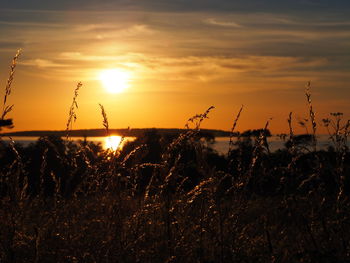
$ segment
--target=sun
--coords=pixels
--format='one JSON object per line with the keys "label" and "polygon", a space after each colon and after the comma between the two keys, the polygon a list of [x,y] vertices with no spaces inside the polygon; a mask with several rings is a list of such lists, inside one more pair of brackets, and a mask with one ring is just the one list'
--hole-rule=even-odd
{"label": "sun", "polygon": [[120,93],[122,92],[129,87],[129,85],[130,77],[131,73],[121,69],[116,68],[114,69],[109,69],[101,71],[99,75],[99,78],[106,90],[110,93]]}

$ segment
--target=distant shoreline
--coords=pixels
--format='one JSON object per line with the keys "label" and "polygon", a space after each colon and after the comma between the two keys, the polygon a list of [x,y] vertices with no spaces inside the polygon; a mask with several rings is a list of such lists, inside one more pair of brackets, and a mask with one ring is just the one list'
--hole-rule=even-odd
{"label": "distant shoreline", "polygon": [[[115,135],[133,137],[139,137],[148,132],[156,132],[161,135],[167,135],[171,136],[174,135],[178,135],[188,130],[185,129],[169,128],[139,128],[135,129],[109,129],[109,135]],[[34,130],[32,131],[22,131],[2,133],[1,132],[0,136],[14,136],[33,137],[50,136],[50,135],[62,137],[66,137],[67,133],[65,130]],[[103,137],[107,135],[105,129],[81,129],[77,130],[73,130],[69,131],[69,137]],[[199,129],[203,136],[224,137],[229,137],[231,132],[221,130],[209,129]]]}

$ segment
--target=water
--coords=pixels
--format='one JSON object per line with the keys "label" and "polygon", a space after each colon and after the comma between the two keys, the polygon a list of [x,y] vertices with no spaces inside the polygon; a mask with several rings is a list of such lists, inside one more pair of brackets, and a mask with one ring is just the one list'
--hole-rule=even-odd
{"label": "water", "polygon": [[[89,142],[93,142],[97,144],[98,143],[102,145],[103,149],[108,149],[115,150],[123,146],[126,142],[135,140],[135,137],[124,137],[123,142],[121,136],[111,136],[107,137],[87,137],[86,140]],[[33,137],[15,136],[11,138],[15,141],[15,142],[24,145],[22,146],[27,146],[32,143],[33,143],[39,139],[39,137]],[[80,141],[84,141],[85,139],[84,137],[72,137],[70,139],[76,142]],[[10,140],[7,136],[2,138],[5,142],[9,142]]]}
{"label": "water", "polygon": [[[109,137],[86,137],[87,141],[90,141],[96,143],[100,143],[104,149],[110,149],[115,150],[118,148],[123,146],[126,142],[135,140],[135,137],[125,137],[123,142],[121,143],[121,136],[111,136]],[[212,146],[216,151],[222,154],[227,154],[229,147],[229,137],[219,137],[215,139],[215,143]],[[280,137],[276,136],[272,136],[268,138],[269,147],[272,152],[284,148],[285,141],[283,141]],[[328,135],[321,135],[316,139],[318,139],[317,144],[317,149],[322,150],[320,149],[324,150],[333,145],[331,142]],[[27,146],[31,143],[35,142],[39,137],[13,137],[14,142],[24,145],[22,146]],[[84,140],[84,137],[73,137],[72,140],[75,141]],[[9,141],[9,138],[3,137],[2,139],[5,141]],[[348,146],[350,145],[348,142]]]}
{"label": "water", "polygon": [[[215,143],[212,147],[218,152],[222,154],[227,154],[227,153],[229,149],[229,137],[220,137],[215,139]],[[268,138],[267,139],[269,146],[270,151],[273,152],[277,150],[285,148],[285,145],[286,141],[282,140],[279,136],[272,136]],[[332,142],[329,140],[329,136],[327,135],[320,135],[318,136],[317,137],[317,149],[320,150],[326,150],[329,146],[333,146]],[[234,142],[237,138],[233,138]],[[348,146],[350,146],[350,143],[348,143]]]}

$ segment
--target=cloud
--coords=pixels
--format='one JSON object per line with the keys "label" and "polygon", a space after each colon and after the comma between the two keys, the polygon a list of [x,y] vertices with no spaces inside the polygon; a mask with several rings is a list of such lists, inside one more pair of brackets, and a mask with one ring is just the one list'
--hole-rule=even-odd
{"label": "cloud", "polygon": [[0,21],[0,26],[15,27],[23,27],[30,28],[37,27],[41,27],[58,28],[66,26],[61,24],[55,23],[41,23],[23,22],[16,22]]}
{"label": "cloud", "polygon": [[[0,10],[3,15],[0,20],[0,27],[4,35],[0,41],[0,48],[7,57],[13,55],[7,51],[14,45],[13,49],[23,46],[25,59],[22,65],[38,68],[48,76],[63,79],[70,78],[91,78],[92,73],[102,68],[119,67],[137,71],[139,77],[162,81],[172,80],[179,81],[207,82],[220,81],[228,83],[232,81],[269,81],[273,78],[305,78],[309,75],[327,77],[336,72],[343,78],[348,65],[348,51],[350,19],[342,15],[341,8],[327,16],[323,16],[322,5],[310,15],[301,9],[310,5],[300,0],[287,2],[270,7],[276,1],[249,1],[251,2],[221,0],[222,8],[209,8],[215,2],[204,0],[201,4],[196,0],[190,3],[182,1],[156,1],[146,0],[136,3],[132,1],[121,1],[118,10],[110,1],[103,1],[99,10],[88,9],[98,2],[88,0],[80,12],[74,8],[72,3],[63,1],[63,8],[55,4],[44,3],[51,11],[39,10]],[[284,12],[276,12],[276,8],[280,8]],[[36,8],[32,0],[32,9]],[[262,10],[257,8],[265,4]],[[266,9],[270,12],[261,12]],[[69,11],[64,10],[69,7]]]}
{"label": "cloud", "polygon": [[21,64],[27,67],[35,67],[40,69],[41,73],[45,72],[44,76],[48,78],[72,80],[76,79],[87,80],[91,80],[95,79],[96,73],[102,69],[107,68],[122,68],[133,72],[136,79],[159,81],[186,81],[190,83],[199,82],[212,82],[219,81],[229,83],[235,78],[239,77],[242,81],[263,80],[267,81],[272,78],[279,79],[284,76],[289,77],[293,76],[304,77],[309,75],[318,70],[323,71],[324,66],[329,73],[327,59],[320,58],[306,59],[302,57],[251,56],[184,56],[180,57],[162,56],[153,56],[148,54],[136,53],[129,53],[117,56],[91,55],[80,52],[62,52],[54,60],[40,59],[24,60]]}
{"label": "cloud", "polygon": [[209,18],[209,19],[204,20],[204,23],[211,25],[225,27],[229,27],[238,28],[242,27],[241,25],[235,22],[219,21],[217,21],[217,20],[213,18]]}
{"label": "cloud", "polygon": [[32,60],[26,60],[21,62],[22,65],[27,66],[32,66],[44,69],[61,68],[65,68],[69,66],[70,65],[64,64],[62,64],[54,62],[50,60],[42,59],[36,59]]}

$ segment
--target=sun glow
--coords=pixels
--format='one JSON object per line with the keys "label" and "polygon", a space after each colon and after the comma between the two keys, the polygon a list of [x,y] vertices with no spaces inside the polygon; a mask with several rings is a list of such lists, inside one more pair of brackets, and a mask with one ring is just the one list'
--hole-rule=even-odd
{"label": "sun glow", "polygon": [[103,148],[109,149],[113,151],[114,151],[118,150],[121,145],[122,141],[122,137],[120,136],[107,136],[109,137],[105,137],[105,147]]}
{"label": "sun glow", "polygon": [[103,70],[99,75],[99,78],[106,90],[110,93],[120,93],[129,87],[129,85],[130,77],[131,73],[121,69],[116,68],[114,69]]}

